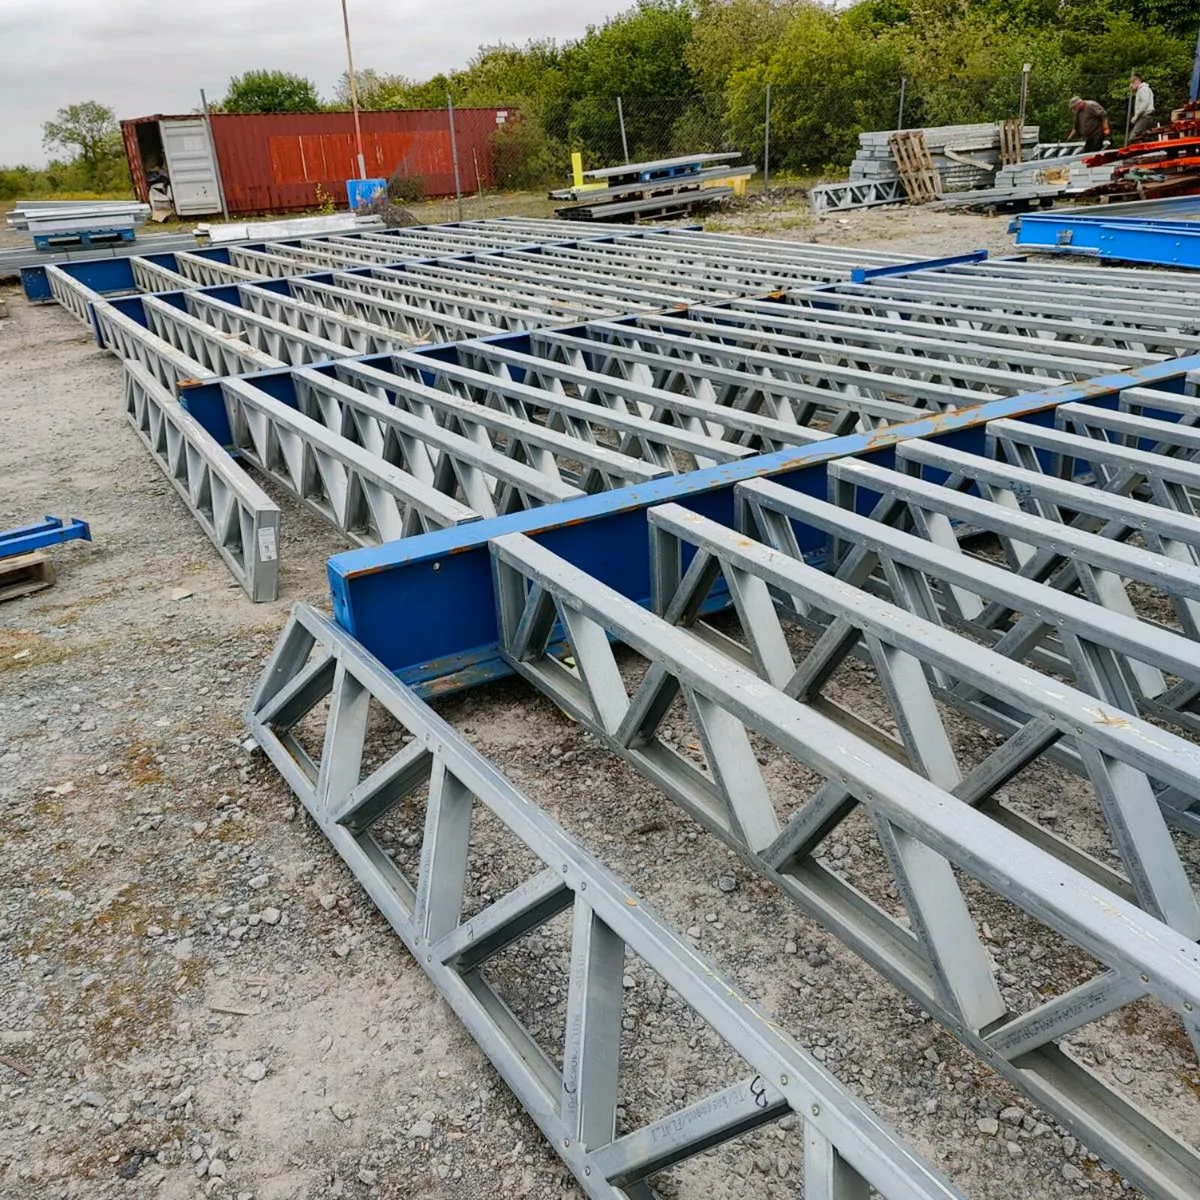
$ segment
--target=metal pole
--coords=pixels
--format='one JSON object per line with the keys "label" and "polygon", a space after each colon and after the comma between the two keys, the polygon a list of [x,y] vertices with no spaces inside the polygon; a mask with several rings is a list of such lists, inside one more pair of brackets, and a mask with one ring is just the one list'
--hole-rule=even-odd
{"label": "metal pole", "polygon": [[209,142],[212,155],[214,170],[223,219],[228,221],[229,215],[223,185],[216,145],[211,119],[211,115],[205,92],[202,87],[200,94]]}
{"label": "metal pole", "polygon": [[367,179],[363,148],[355,72],[353,63],[347,6],[347,0],[342,0],[342,9],[348,69],[349,86],[355,134],[359,175],[360,179]]}
{"label": "metal pole", "polygon": [[1130,132],[1132,121],[1132,113],[1134,97],[1130,92],[1127,96],[1127,105],[1124,140],[1125,144],[1128,145],[1130,138]]}
{"label": "metal pole", "polygon": [[904,116],[906,93],[907,78],[902,76],[900,87],[897,122],[896,129],[904,129]]}
{"label": "metal pole", "polygon": [[1031,68],[1031,64],[1027,62],[1023,64],[1021,78],[1019,112],[1020,128],[1023,133],[1026,115]]}
{"label": "metal pole", "polygon": [[619,95],[616,100],[619,125],[625,163],[629,165],[630,157],[623,114],[622,98]]}
{"label": "metal pole", "polygon": [[766,86],[764,136],[764,192],[769,191],[770,153],[770,130],[771,108],[771,86],[768,82]]}
{"label": "metal pole", "polygon": [[457,219],[461,222],[463,218],[463,212],[460,175],[457,151],[453,101],[451,95],[447,93],[447,104],[453,166],[457,212]]}

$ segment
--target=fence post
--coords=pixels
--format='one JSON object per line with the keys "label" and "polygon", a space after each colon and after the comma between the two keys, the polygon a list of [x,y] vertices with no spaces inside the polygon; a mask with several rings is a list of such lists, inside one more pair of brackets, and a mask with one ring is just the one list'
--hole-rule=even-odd
{"label": "fence post", "polygon": [[765,109],[764,140],[764,192],[769,191],[770,156],[770,132],[771,110],[771,86],[768,82],[766,86]]}
{"label": "fence post", "polygon": [[447,104],[454,177],[457,212],[457,218],[460,223],[463,219],[463,211],[460,175],[457,152],[453,102],[452,97],[448,92],[447,97]]}
{"label": "fence post", "polygon": [[902,76],[900,87],[897,122],[896,127],[899,130],[904,128],[904,116],[906,93],[907,78]]}
{"label": "fence post", "polygon": [[623,113],[623,108],[622,99],[619,95],[616,99],[619,125],[625,164],[629,164],[630,159]]}

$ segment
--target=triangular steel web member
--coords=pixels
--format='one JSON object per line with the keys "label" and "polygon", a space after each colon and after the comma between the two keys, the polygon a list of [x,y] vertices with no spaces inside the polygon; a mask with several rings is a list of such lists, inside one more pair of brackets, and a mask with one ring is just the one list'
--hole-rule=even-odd
{"label": "triangular steel web member", "polygon": [[[804,1123],[806,1194],[853,1200],[875,1193],[889,1200],[961,1200],[961,1195],[797,1044],[745,994],[571,839],[349,636],[311,608],[298,605],[252,699],[248,717],[255,738],[297,789],[311,815],[592,1200],[607,1200],[619,1192],[633,1200],[656,1200],[655,1176],[732,1139],[793,1113]],[[699,1019],[720,1049],[726,1079],[733,1056],[735,1082],[642,1124],[618,1120],[623,1065],[644,1057],[647,1032],[624,1020],[626,959],[631,955],[689,1011],[687,1030]],[[488,975],[520,988],[521,939],[569,910],[547,935],[564,928],[570,951],[561,1055],[547,1053],[535,1035],[542,1022],[524,1024],[519,998],[511,1008]],[[374,832],[397,798],[425,788],[429,787],[415,887],[383,849]],[[517,856],[537,863],[534,873],[496,898],[478,889],[469,865],[473,824],[491,851],[497,834],[514,839]],[[284,732],[319,693],[331,697],[316,789],[296,766]],[[364,778],[365,753],[378,756],[383,733],[376,716],[388,718],[408,742]],[[495,962],[511,946],[518,952]]]}

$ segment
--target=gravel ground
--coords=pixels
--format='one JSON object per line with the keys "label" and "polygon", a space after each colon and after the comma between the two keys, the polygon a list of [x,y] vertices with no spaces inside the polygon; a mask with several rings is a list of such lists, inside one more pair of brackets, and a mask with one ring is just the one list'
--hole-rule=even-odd
{"label": "gravel ground", "polygon": [[[323,561],[344,542],[283,497],[283,601],[249,604],[122,417],[118,368],[61,309],[31,308],[10,291],[11,319],[0,324],[0,529],[48,512],[89,519],[95,541],[55,548],[56,587],[0,606],[0,1182],[0,1198],[236,1196],[237,1200],[496,1195],[572,1200],[581,1193],[262,755],[245,752],[242,708],[294,600],[327,605]],[[812,922],[807,921],[643,781],[522,682],[510,681],[442,702],[439,709],[486,755],[661,911],[977,1200],[1137,1194]],[[627,1031],[645,1033],[624,1094],[627,1118],[642,1121],[736,1078],[742,1070],[642,962],[628,962]],[[1086,1032],[1075,1048],[1190,1139],[1200,1138],[1195,1057],[1167,1016],[1144,1003]],[[663,1193],[687,1200],[799,1195],[800,1130],[775,1126],[700,1158],[665,1181]],[[1011,910],[981,901],[989,946],[1013,999],[1070,984],[1085,964]],[[554,926],[507,955],[497,974],[552,1047],[560,1037],[566,969],[563,929]],[[939,216],[955,229],[937,235],[920,214],[853,214],[822,235],[945,253],[978,246],[985,219]],[[1051,804],[1080,841],[1106,852],[1076,780],[1043,774],[1013,786],[1013,803],[1043,813]],[[476,852],[476,897],[517,877],[522,860],[495,830]],[[875,887],[871,841],[841,834],[826,860],[855,882]],[[420,812],[400,811],[389,830],[399,860],[411,852]],[[871,683],[847,675],[841,701],[870,714]],[[799,784],[778,766],[781,788]]]}

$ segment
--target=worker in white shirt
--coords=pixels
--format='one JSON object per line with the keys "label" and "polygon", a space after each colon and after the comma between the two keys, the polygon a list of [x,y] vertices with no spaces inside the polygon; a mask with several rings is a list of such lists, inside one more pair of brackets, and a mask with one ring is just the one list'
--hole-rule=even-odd
{"label": "worker in white shirt", "polygon": [[1151,87],[1136,73],[1131,76],[1129,88],[1134,95],[1129,141],[1135,141],[1148,129],[1159,123],[1155,111],[1155,100]]}

